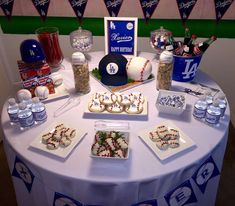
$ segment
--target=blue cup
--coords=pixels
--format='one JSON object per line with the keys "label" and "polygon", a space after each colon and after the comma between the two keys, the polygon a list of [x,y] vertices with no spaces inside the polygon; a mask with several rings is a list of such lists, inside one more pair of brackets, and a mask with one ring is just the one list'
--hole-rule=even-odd
{"label": "blue cup", "polygon": [[189,82],[193,80],[195,76],[198,69],[198,67],[200,63],[202,55],[195,56],[191,57],[186,57],[178,56],[174,55],[174,63],[172,79],[176,81],[183,82]]}

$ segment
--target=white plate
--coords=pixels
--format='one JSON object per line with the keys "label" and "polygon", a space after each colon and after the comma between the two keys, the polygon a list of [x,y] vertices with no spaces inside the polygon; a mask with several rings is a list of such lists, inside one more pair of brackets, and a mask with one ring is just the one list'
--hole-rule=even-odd
{"label": "white plate", "polygon": [[[129,132],[119,132],[123,134],[125,139],[128,144],[127,152],[125,157],[124,158],[114,157],[103,157],[92,154],[92,150],[91,153],[91,155],[90,156],[94,158],[105,159],[111,159],[120,160],[124,160],[128,159],[129,155],[129,149],[130,151],[129,145],[130,141],[129,143]],[[93,145],[95,142],[96,141],[93,141]],[[108,131],[103,131],[106,132]]]}
{"label": "white plate", "polygon": [[76,135],[73,139],[72,137],[72,141],[70,145],[64,148],[59,146],[58,148],[54,150],[50,150],[46,148],[46,144],[43,144],[42,141],[42,135],[49,132],[54,130],[55,126],[59,124],[57,123],[53,123],[51,126],[46,129],[41,133],[31,142],[29,146],[32,148],[46,152],[59,157],[61,158],[65,158],[70,154],[73,149],[83,138],[87,133],[87,132],[82,129],[73,127],[64,123],[65,126],[68,127],[75,129],[76,129]]}
{"label": "white plate", "polygon": [[[155,127],[144,130],[139,132],[138,135],[149,148],[157,155],[160,160],[165,160],[187,149],[191,148],[196,145],[195,144],[194,141],[190,138],[181,130],[175,125],[172,122],[168,121],[155,126]],[[149,137],[149,132],[155,129],[155,128],[160,125],[164,125],[168,127],[168,129],[171,128],[177,129],[179,131],[180,139],[180,146],[177,148],[169,148],[166,150],[161,150],[157,147],[155,142],[152,141]]]}
{"label": "white plate", "polygon": [[84,112],[85,116],[92,117],[94,117],[94,114],[96,118],[103,117],[114,117],[114,116],[122,118],[134,119],[135,117],[146,118],[147,118],[148,114],[148,104],[147,99],[145,96],[145,100],[143,104],[143,111],[141,113],[137,114],[131,114],[127,113],[124,111],[120,113],[111,113],[105,110],[106,111],[100,112],[92,112],[88,109],[88,105],[92,98],[88,99],[90,100],[88,101]]}

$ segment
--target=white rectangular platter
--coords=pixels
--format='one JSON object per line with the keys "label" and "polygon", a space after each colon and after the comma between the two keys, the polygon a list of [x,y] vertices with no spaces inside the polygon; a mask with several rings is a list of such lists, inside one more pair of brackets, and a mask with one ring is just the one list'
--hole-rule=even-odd
{"label": "white rectangular platter", "polygon": [[[138,135],[143,141],[157,156],[160,160],[165,160],[187,149],[191,148],[196,145],[195,144],[193,140],[186,135],[183,131],[179,129],[176,125],[169,121],[167,121],[155,126],[156,127],[149,128],[142,131],[138,132]],[[171,128],[177,129],[179,132],[180,138],[179,140],[180,146],[176,148],[169,148],[166,150],[161,150],[157,147],[155,142],[152,141],[149,137],[149,132],[155,129],[155,128],[160,125],[164,125],[168,127],[168,129]]]}
{"label": "white rectangular platter", "polygon": [[53,150],[51,150],[47,149],[46,144],[43,144],[42,141],[42,135],[49,132],[54,130],[53,128],[59,123],[54,123],[42,132],[30,143],[29,147],[30,147],[37,150],[43,151],[50,154],[54,155],[61,158],[66,158],[72,151],[77,144],[85,137],[87,133],[84,129],[79,129],[65,124],[65,126],[70,127],[74,129],[76,129],[76,134],[74,138],[72,138],[72,141],[70,145],[64,148],[59,146],[57,149]]}
{"label": "white rectangular platter", "polygon": [[88,109],[88,105],[89,101],[87,102],[84,113],[84,116],[90,118],[113,118],[117,117],[117,119],[127,119],[144,120],[148,117],[148,103],[146,97],[145,100],[143,104],[143,111],[139,114],[131,114],[127,113],[124,111],[120,113],[111,113],[105,110],[106,111],[100,112],[92,112]]}

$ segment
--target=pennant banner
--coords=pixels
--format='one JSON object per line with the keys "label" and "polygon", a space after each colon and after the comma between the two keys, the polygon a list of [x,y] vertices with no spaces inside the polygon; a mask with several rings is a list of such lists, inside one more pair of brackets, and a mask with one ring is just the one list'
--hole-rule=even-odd
{"label": "pennant banner", "polygon": [[188,204],[197,202],[197,199],[193,190],[192,186],[189,179],[182,184],[174,189],[170,192],[164,196],[169,206],[179,206],[188,205]]}
{"label": "pennant banner", "polygon": [[32,0],[32,1],[34,5],[41,17],[43,21],[45,21],[47,16],[48,8],[49,8],[50,0]]}
{"label": "pennant banner", "polygon": [[55,192],[53,204],[53,206],[83,206],[83,204],[78,201],[75,200],[65,195]]}
{"label": "pennant banner", "polygon": [[120,9],[123,2],[123,0],[104,0],[104,2],[108,11],[110,16],[113,17],[117,17]]}
{"label": "pennant banner", "polygon": [[145,18],[146,22],[148,22],[155,10],[160,0],[140,0],[141,7]]}
{"label": "pennant banner", "polygon": [[221,20],[223,16],[226,12],[233,2],[233,0],[214,0],[215,6],[216,16],[216,20],[217,22]]}
{"label": "pennant banner", "polygon": [[14,176],[18,178],[22,179],[22,180],[24,183],[29,193],[30,193],[33,183],[34,179],[34,176],[30,169],[17,157],[15,159],[14,168],[12,174],[12,176]]}
{"label": "pennant banner", "polygon": [[69,2],[75,13],[80,22],[82,21],[85,10],[88,0],[69,0]]}
{"label": "pennant banner", "polygon": [[191,12],[197,1],[198,0],[177,0],[177,3],[181,18],[184,23],[186,22]]}
{"label": "pennant banner", "polygon": [[10,19],[12,15],[13,6],[14,4],[14,0],[0,0],[0,5],[2,10],[7,18]]}
{"label": "pennant banner", "polygon": [[207,184],[208,184],[209,180],[216,176],[218,176],[220,173],[212,157],[209,157],[199,168],[194,174],[192,177],[195,182],[203,194],[205,192]]}

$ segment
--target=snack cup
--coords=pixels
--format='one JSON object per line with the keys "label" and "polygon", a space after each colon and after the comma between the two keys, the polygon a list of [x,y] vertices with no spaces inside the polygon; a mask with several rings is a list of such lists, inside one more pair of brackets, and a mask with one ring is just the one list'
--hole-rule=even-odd
{"label": "snack cup", "polygon": [[195,56],[191,57],[186,57],[178,56],[174,55],[174,62],[172,79],[176,81],[183,82],[189,82],[193,80],[195,76],[202,57],[202,55]]}

